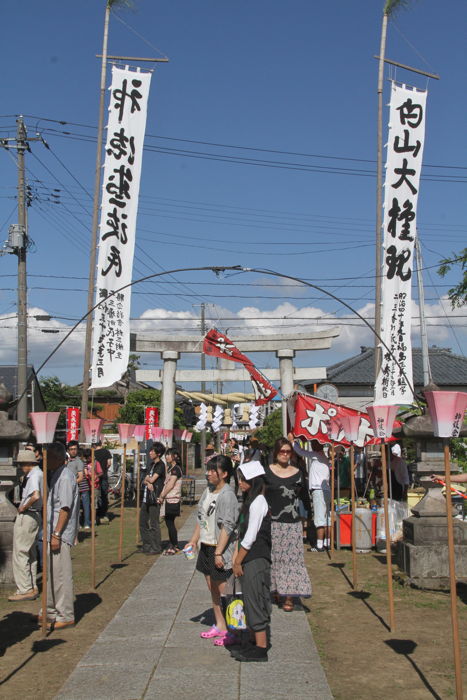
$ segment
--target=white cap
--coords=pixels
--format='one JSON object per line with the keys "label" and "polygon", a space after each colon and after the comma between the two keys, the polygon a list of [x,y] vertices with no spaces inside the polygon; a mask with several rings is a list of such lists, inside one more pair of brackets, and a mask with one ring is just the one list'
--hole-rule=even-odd
{"label": "white cap", "polygon": [[400,457],[401,455],[401,446],[397,443],[392,446],[391,451],[394,456],[396,456]]}
{"label": "white cap", "polygon": [[251,461],[242,464],[239,468],[245,479],[246,480],[250,480],[257,476],[264,475],[265,471],[260,461]]}

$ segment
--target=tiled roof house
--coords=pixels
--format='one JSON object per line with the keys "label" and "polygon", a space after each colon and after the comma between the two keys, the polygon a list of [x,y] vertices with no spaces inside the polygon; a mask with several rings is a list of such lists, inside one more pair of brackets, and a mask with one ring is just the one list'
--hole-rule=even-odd
{"label": "tiled roof house", "polygon": [[[332,383],[337,387],[339,394],[338,402],[359,409],[363,409],[373,401],[374,371],[374,348],[362,347],[360,354],[335,364],[327,368],[327,383]],[[450,390],[467,391],[467,358],[452,353],[450,349],[433,346],[429,350],[429,356],[433,382],[441,389]],[[424,386],[421,348],[413,348],[412,354],[415,391],[418,393]],[[313,385],[309,385],[305,388],[312,393]]]}

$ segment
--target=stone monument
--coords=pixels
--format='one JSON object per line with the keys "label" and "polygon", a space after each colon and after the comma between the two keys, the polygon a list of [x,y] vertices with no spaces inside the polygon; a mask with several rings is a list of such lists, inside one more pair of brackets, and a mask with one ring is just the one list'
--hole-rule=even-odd
{"label": "stone monument", "polygon": [[[441,440],[433,436],[433,426],[429,415],[410,417],[403,427],[403,434],[407,437],[415,438],[417,442],[417,473],[421,485],[427,490],[422,500],[411,509],[413,515],[403,521],[403,541],[398,544],[397,564],[408,576],[409,582],[420,588],[445,590],[449,588],[449,574],[446,503],[441,486],[432,482],[429,475],[436,473],[444,477],[444,460]],[[453,520],[456,570],[457,581],[467,582],[467,522],[457,518]],[[467,433],[465,427],[461,432],[461,437]],[[453,463],[452,472],[459,471]],[[453,509],[453,516],[458,512]]]}
{"label": "stone monument", "polygon": [[12,569],[13,530],[17,510],[9,498],[18,482],[18,472],[13,460],[18,442],[28,440],[31,435],[31,429],[23,423],[9,418],[8,407],[12,397],[3,383],[0,382],[0,589],[10,589],[14,584]]}
{"label": "stone monument", "polygon": [[[412,516],[403,521],[403,541],[399,543],[397,562],[400,569],[407,573],[410,583],[420,588],[435,589],[449,589],[449,567],[448,556],[446,502],[441,487],[430,482],[431,486],[427,485],[427,493],[417,505],[412,508]],[[453,521],[456,569],[456,577],[458,581],[467,582],[467,522],[456,518]]]}

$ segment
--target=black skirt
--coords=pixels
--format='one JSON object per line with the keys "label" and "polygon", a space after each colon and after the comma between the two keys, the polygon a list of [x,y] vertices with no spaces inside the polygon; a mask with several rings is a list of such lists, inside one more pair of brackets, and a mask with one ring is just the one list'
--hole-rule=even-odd
{"label": "black skirt", "polygon": [[174,503],[165,502],[165,516],[173,517],[177,517],[180,516],[180,502]]}

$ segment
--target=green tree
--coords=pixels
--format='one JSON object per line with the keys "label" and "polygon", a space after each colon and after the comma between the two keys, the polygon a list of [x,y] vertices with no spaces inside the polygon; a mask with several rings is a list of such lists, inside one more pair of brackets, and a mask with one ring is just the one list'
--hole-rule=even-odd
{"label": "green tree", "polygon": [[458,462],[459,469],[463,472],[467,472],[467,439],[463,438],[452,438],[450,441],[450,448],[452,457]]}
{"label": "green tree", "polygon": [[144,412],[146,406],[155,406],[160,408],[160,403],[161,391],[157,389],[141,389],[143,390],[132,391],[128,393],[125,404],[121,407],[118,420],[123,423],[142,424],[146,421]]}
{"label": "green tree", "polygon": [[[155,406],[160,408],[161,391],[157,389],[143,389],[129,392],[125,404],[121,408],[119,414],[118,421],[123,423],[142,424],[146,421],[144,412],[146,406]],[[184,427],[183,422],[183,412],[176,406],[174,414],[174,428]]]}
{"label": "green tree", "polygon": [[255,436],[259,441],[259,442],[264,444],[269,448],[273,447],[276,440],[282,436],[282,411],[279,407],[267,416],[262,427],[255,431]]}
{"label": "green tree", "polygon": [[462,273],[462,278],[460,282],[448,291],[448,296],[451,302],[452,308],[459,307],[467,303],[467,248],[465,248],[457,254],[453,254],[453,258],[442,260],[438,270],[438,274],[443,277],[449,272],[454,264],[460,265]]}
{"label": "green tree", "polygon": [[62,383],[57,376],[51,376],[49,377],[40,377],[39,382],[40,388],[45,402],[45,406],[47,411],[57,412],[58,410],[61,414],[57,426],[59,428],[64,428],[66,420],[65,413],[66,406],[80,406],[81,402],[81,392],[78,386],[72,386]]}

